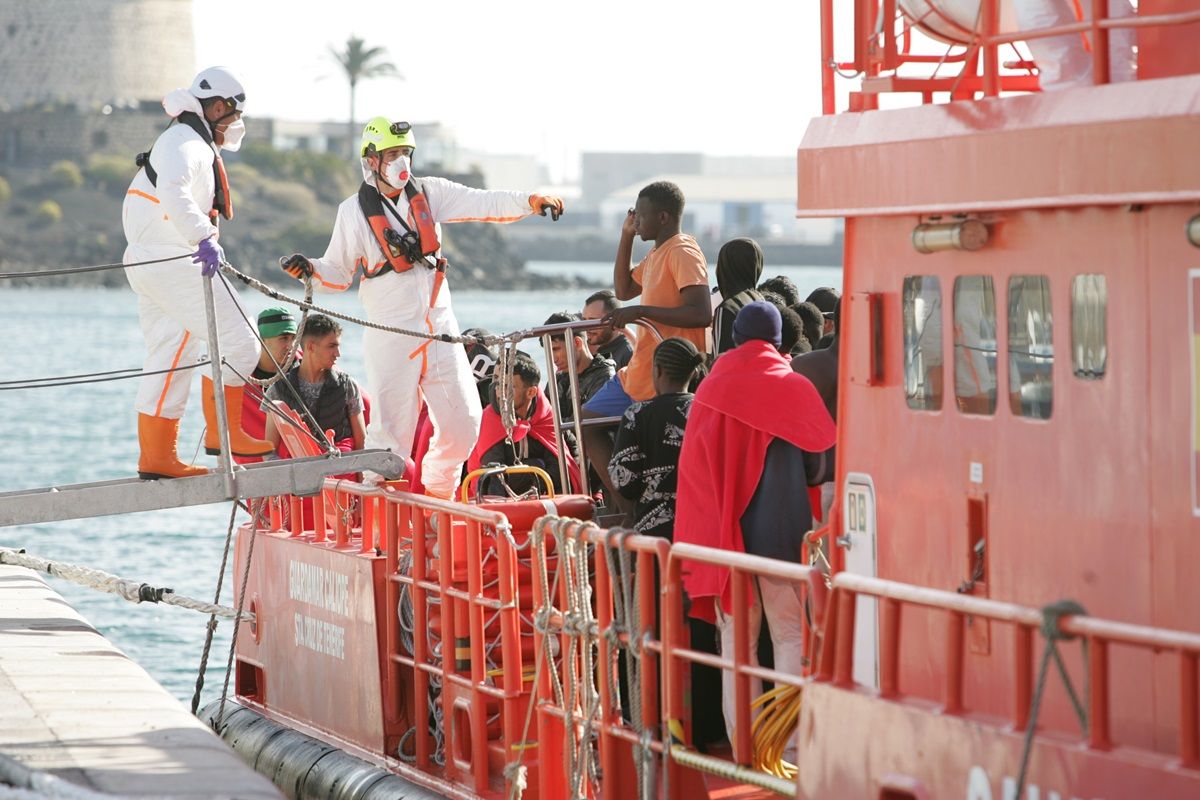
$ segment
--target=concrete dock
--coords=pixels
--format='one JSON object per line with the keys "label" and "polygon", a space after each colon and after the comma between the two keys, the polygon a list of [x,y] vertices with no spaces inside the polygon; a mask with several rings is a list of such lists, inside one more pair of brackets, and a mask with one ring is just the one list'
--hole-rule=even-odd
{"label": "concrete dock", "polygon": [[188,798],[282,798],[271,782],[251,769],[209,729],[135,663],[102,636],[35,573],[23,568],[0,565],[0,753],[35,771],[42,771],[94,791],[124,797]]}

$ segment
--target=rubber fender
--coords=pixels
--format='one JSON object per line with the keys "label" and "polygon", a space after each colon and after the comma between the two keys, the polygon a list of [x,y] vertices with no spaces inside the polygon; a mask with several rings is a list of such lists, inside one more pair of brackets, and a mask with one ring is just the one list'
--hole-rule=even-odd
{"label": "rubber fender", "polygon": [[371,786],[389,777],[390,773],[368,764],[339,750],[333,750],[314,763],[304,779],[297,800],[355,800],[362,797]]}
{"label": "rubber fender", "polygon": [[[349,755],[328,744],[285,727],[231,701],[227,701],[222,737],[243,759],[272,780],[291,800],[441,800],[442,796],[383,769]],[[220,702],[215,701],[201,710],[199,717],[210,724]]]}
{"label": "rubber fender", "polygon": [[[271,778],[272,782],[289,797],[300,797],[302,787],[306,782],[313,765],[336,748],[328,744],[294,733],[291,737],[285,757],[279,760],[279,764]],[[271,746],[281,741],[284,737],[272,740]]]}

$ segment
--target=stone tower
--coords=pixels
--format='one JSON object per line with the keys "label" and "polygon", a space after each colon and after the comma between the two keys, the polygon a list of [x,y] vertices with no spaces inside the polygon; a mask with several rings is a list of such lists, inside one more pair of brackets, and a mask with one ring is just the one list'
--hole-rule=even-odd
{"label": "stone tower", "polygon": [[3,0],[0,4],[0,110],[20,108],[32,103],[67,102],[85,109],[111,105],[119,107],[147,100],[158,101],[170,89],[189,85],[196,70],[191,0]]}

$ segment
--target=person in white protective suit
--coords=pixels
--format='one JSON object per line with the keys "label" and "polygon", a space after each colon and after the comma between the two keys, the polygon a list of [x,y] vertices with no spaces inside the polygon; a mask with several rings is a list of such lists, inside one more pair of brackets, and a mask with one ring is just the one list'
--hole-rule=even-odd
{"label": "person in white protective suit", "polygon": [[[1040,86],[1044,92],[1093,85],[1093,58],[1080,34],[1030,39],[1026,44],[1038,68]],[[1090,20],[1092,16],[1092,2],[1075,3],[1070,0],[1013,0],[1013,9],[1020,31],[1069,25],[1079,21],[1077,13],[1082,12],[1082,20]],[[1136,77],[1135,31],[1131,28],[1121,28],[1109,31],[1110,82],[1133,81]],[[1129,0],[1107,0],[1107,18],[1118,19],[1132,16],[1136,13]]]}
{"label": "person in white protective suit", "polygon": [[[147,348],[144,370],[144,375],[136,400],[140,449],[138,472],[143,479],[186,477],[207,473],[207,469],[181,463],[176,449],[180,419],[186,407],[192,372],[169,371],[196,363],[209,336],[202,280],[215,274],[213,292],[221,354],[227,364],[223,376],[232,450],[238,455],[253,456],[272,451],[271,443],[248,436],[240,427],[244,375],[249,375],[259,359],[259,341],[239,309],[237,297],[217,272],[224,255],[218,241],[217,215],[232,218],[233,207],[219,151],[239,149],[245,130],[241,117],[246,99],[242,85],[226,67],[212,67],[199,72],[190,88],[173,90],[162,101],[171,122],[149,151],[138,156],[138,169],[123,203],[123,226],[128,244],[123,256],[126,265],[158,260],[162,263],[128,267],[125,272],[138,297],[138,313]],[[205,445],[209,453],[219,452],[213,380],[204,377],[202,395],[206,424]]]}
{"label": "person in white protective suit", "polygon": [[[556,220],[563,208],[561,198],[511,191],[474,189],[439,177],[414,178],[410,170],[415,141],[410,125],[378,117],[366,124],[360,149],[364,179],[359,191],[340,204],[332,236],[324,257],[310,259],[298,253],[280,260],[283,269],[298,280],[311,276],[318,291],[344,291],[362,268],[359,296],[370,322],[405,329],[458,336],[460,329],[452,309],[449,288],[444,285],[445,261],[440,258],[440,224],[466,221],[511,222],[548,209]],[[462,466],[478,436],[482,411],[474,380],[462,345],[414,338],[368,328],[363,336],[367,380],[375,396],[377,411],[368,430],[368,441],[404,457],[410,456],[422,401],[426,403],[435,431],[420,474],[428,495],[451,498]]]}

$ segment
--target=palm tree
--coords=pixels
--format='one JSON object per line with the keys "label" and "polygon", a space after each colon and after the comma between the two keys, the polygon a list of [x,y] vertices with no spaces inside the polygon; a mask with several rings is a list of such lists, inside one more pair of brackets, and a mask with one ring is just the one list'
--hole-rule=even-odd
{"label": "palm tree", "polygon": [[330,51],[342,68],[349,82],[350,90],[350,113],[348,123],[348,142],[357,157],[355,116],[356,104],[356,92],[358,81],[366,79],[391,76],[403,79],[396,67],[385,59],[386,49],[382,47],[366,47],[363,39],[350,35],[342,51],[331,46]]}

